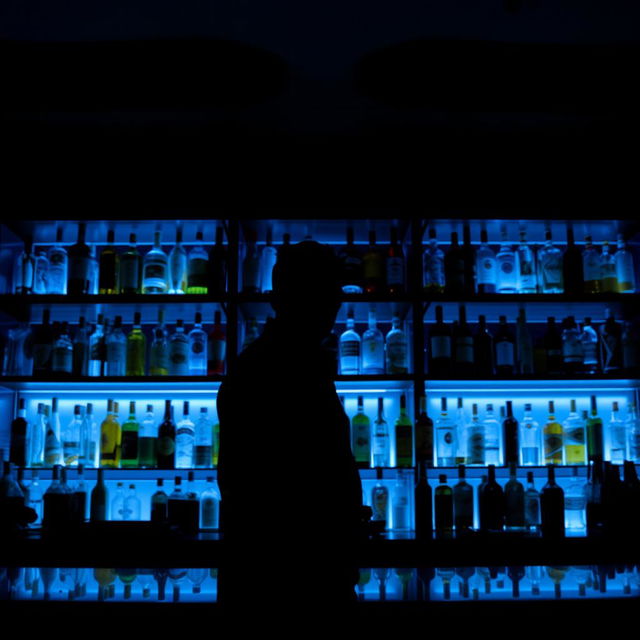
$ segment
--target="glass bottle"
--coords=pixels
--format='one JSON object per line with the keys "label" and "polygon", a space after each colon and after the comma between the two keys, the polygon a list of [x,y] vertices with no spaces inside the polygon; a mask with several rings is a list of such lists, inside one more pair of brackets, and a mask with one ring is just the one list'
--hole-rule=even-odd
{"label": "glass bottle", "polygon": [[391,225],[390,232],[390,244],[387,252],[385,268],[387,291],[391,294],[399,294],[403,292],[405,288],[405,272],[404,255],[401,243],[398,242],[398,232],[397,227]]}
{"label": "glass bottle", "polygon": [[205,490],[202,492],[200,502],[200,527],[205,530],[215,530],[219,528],[220,495],[215,485],[214,477],[207,477]]}
{"label": "glass bottle", "polygon": [[502,225],[501,230],[501,244],[496,258],[497,262],[497,293],[517,293],[518,281],[517,256],[508,240],[506,226]]}
{"label": "glass bottle", "polygon": [[376,474],[376,483],[372,489],[371,498],[372,512],[373,510],[372,519],[373,522],[385,522],[387,527],[390,521],[389,514],[389,493],[387,487],[382,484],[382,469],[377,469]]}
{"label": "glass bottle", "polygon": [[396,472],[396,478],[391,493],[391,512],[392,518],[391,525],[392,529],[399,531],[406,531],[410,529],[409,497],[407,484],[402,469]]}
{"label": "glass bottle", "polygon": [[441,397],[441,413],[435,423],[436,441],[436,458],[438,467],[451,467],[455,465],[455,458],[457,449],[456,432],[456,423],[449,417],[447,409],[447,401],[446,397]]}
{"label": "glass bottle", "polygon": [[602,277],[601,272],[601,266],[600,255],[598,251],[592,243],[592,237],[588,234],[585,238],[585,248],[582,255],[584,276],[584,293],[591,294],[595,294],[600,292],[601,282]]}
{"label": "glass bottle", "polygon": [[563,464],[563,434],[562,425],[556,420],[555,415],[554,401],[549,401],[548,405],[549,415],[543,429],[544,450],[545,458],[545,464]]}
{"label": "glass bottle", "polygon": [[531,533],[535,533],[539,532],[541,520],[540,511],[540,493],[535,489],[533,472],[527,472],[527,487],[525,491],[524,500],[525,525]]}
{"label": "glass bottle", "polygon": [[504,456],[504,461],[506,465],[517,465],[519,460],[520,447],[519,438],[519,427],[518,422],[513,414],[513,408],[512,401],[506,401],[506,417],[502,424],[503,430]]}
{"label": "glass bottle", "polygon": [[563,435],[565,451],[565,461],[567,465],[582,465],[586,463],[586,410],[581,418],[577,411],[576,400],[572,399],[570,403],[570,412],[567,418],[563,422]]}
{"label": "glass bottle", "polygon": [[636,287],[635,271],[632,253],[627,250],[622,233],[617,235],[617,245],[618,249],[614,256],[616,273],[617,289],[618,293],[636,293]]}
{"label": "glass bottle", "polygon": [[162,478],[158,478],[156,482],[157,489],[151,497],[150,518],[152,524],[166,524],[168,517],[168,497],[163,488],[164,482]]}
{"label": "glass bottle", "polygon": [[212,423],[209,417],[207,407],[201,407],[199,416],[194,428],[194,464],[195,468],[210,468],[212,457]]}
{"label": "glass bottle", "polygon": [[89,370],[90,342],[90,333],[84,317],[82,315],[79,319],[79,325],[73,340],[72,349],[72,371],[74,376],[83,377],[88,376]]}
{"label": "glass bottle", "polygon": [[142,270],[142,258],[136,247],[136,234],[132,232],[129,236],[129,247],[120,255],[119,266],[119,285],[121,294],[139,294],[141,290]]}
{"label": "glass bottle", "polygon": [[139,466],[142,468],[156,468],[156,451],[158,432],[158,427],[157,422],[154,416],[153,405],[149,404],[146,407],[146,412],[144,417],[140,424],[138,444],[139,450]]}
{"label": "glass bottle", "polygon": [[53,475],[52,480],[43,497],[44,508],[43,509],[43,528],[52,530],[63,529],[68,525],[70,513],[70,495],[63,486],[61,482],[62,468],[59,464],[53,465]]}
{"label": "glass bottle", "polygon": [[427,465],[425,461],[418,462],[417,471],[418,476],[414,491],[415,525],[416,535],[416,539],[421,540],[427,540],[431,538],[433,529],[432,512],[432,499],[431,488],[428,482],[427,473]]}
{"label": "glass bottle", "polygon": [[194,464],[195,426],[189,416],[189,401],[183,401],[183,419],[176,425],[175,448],[175,468],[180,469],[186,469],[193,468]]}
{"label": "glass bottle", "polygon": [[118,294],[120,291],[119,274],[120,276],[119,256],[114,247],[114,230],[110,229],[107,233],[107,246],[101,251],[99,262],[99,282],[98,289],[100,294]]}
{"label": "glass bottle", "polygon": [[146,375],[146,337],[141,328],[141,313],[136,311],[134,314],[134,320],[132,329],[126,339],[126,376],[142,376]]}
{"label": "glass bottle", "polygon": [[600,291],[605,293],[616,292],[618,291],[618,286],[616,264],[615,257],[609,253],[609,243],[605,240],[602,247],[602,252],[600,256],[600,270],[601,280]]}
{"label": "glass bottle", "polygon": [[35,528],[40,526],[42,522],[43,512],[43,493],[39,481],[39,475],[37,470],[32,470],[32,478],[28,488],[28,496],[25,496],[25,505],[33,509],[36,513],[37,517],[35,521],[29,524],[30,526]]}
{"label": "glass bottle", "polygon": [[161,231],[154,231],[154,245],[148,253],[144,257],[143,263],[142,294],[148,294],[167,293],[169,288],[169,272],[168,259],[166,253],[162,250],[161,243]]}
{"label": "glass bottle", "polygon": [[600,328],[600,334],[601,358],[602,368],[604,373],[613,373],[619,371],[623,365],[622,344],[621,340],[622,334],[622,330],[620,324],[616,322],[610,309],[606,307],[605,312],[605,322]]}
{"label": "glass bottle", "polygon": [[[60,419],[58,409],[58,398],[52,398],[51,414],[49,418],[47,415],[47,429],[45,437],[44,452],[44,457],[45,465],[50,467],[63,464],[63,454],[61,440],[61,432]],[[48,406],[45,410],[46,415],[48,412]]]}
{"label": "glass bottle", "polygon": [[371,426],[369,417],[364,412],[363,396],[358,396],[357,403],[357,413],[352,417],[351,424],[352,452],[357,466],[360,468],[369,468],[371,461]]}
{"label": "glass bottle", "polygon": [[382,334],[376,326],[376,321],[375,308],[369,310],[368,319],[368,329],[364,333],[362,337],[362,374],[382,374],[385,372],[384,367],[384,339]]}
{"label": "glass bottle", "polygon": [[91,245],[89,250],[88,275],[88,293],[95,296],[99,291],[98,287],[99,281],[99,263],[97,257],[97,250],[95,245]]}
{"label": "glass bottle", "polygon": [[555,483],[555,468],[553,464],[547,464],[548,476],[548,481],[543,488],[540,495],[541,515],[541,528],[543,537],[549,537],[553,538],[564,537],[565,533],[565,515],[564,492],[560,486]]}
{"label": "glass bottle", "polygon": [[400,412],[395,424],[395,435],[396,467],[413,467],[413,438],[412,423],[406,411],[406,397],[403,393],[400,397]]}
{"label": "glass bottle", "polygon": [[473,487],[466,482],[466,471],[464,465],[458,465],[458,475],[459,481],[453,488],[453,503],[454,521],[456,536],[460,536],[469,532],[474,527],[474,506]]}
{"label": "glass bottle", "polygon": [[165,410],[163,422],[159,425],[158,433],[156,453],[158,469],[171,469],[175,468],[176,430],[176,426],[173,417],[173,409],[171,405],[171,400],[165,400]]}
{"label": "glass bottle", "polygon": [[425,395],[421,395],[419,401],[419,414],[416,420],[414,434],[415,432],[415,447],[416,463],[424,461],[429,469],[434,465],[434,425],[432,420],[427,414],[427,403]]}
{"label": "glass bottle", "polygon": [[520,308],[516,326],[517,357],[519,373],[525,375],[534,374],[533,349],[533,341],[527,325],[525,310],[524,308]]}
{"label": "glass bottle", "polygon": [[467,420],[466,413],[464,409],[462,397],[457,397],[457,408],[455,421],[456,423],[456,445],[455,466],[466,463],[467,453],[467,440],[466,436]]}
{"label": "glass bottle", "polygon": [[587,432],[587,445],[588,459],[591,460],[595,458],[603,459],[604,455],[603,424],[602,419],[598,416],[597,409],[597,400],[595,395],[591,395],[590,402],[591,402],[590,411],[586,426]]}
{"label": "glass bottle", "polygon": [[68,261],[67,251],[62,245],[64,226],[58,226],[56,232],[56,242],[54,246],[49,249],[48,254],[49,267],[48,271],[47,288],[46,292],[49,294],[64,295],[67,293]]}
{"label": "glass bottle", "polygon": [[344,375],[356,375],[360,373],[360,362],[361,338],[355,330],[355,324],[353,310],[349,309],[347,316],[346,330],[341,334],[339,343],[340,361],[340,373]]}
{"label": "glass bottle", "polygon": [[461,295],[465,293],[465,258],[464,253],[459,245],[458,236],[458,232],[451,232],[451,245],[449,250],[445,255],[444,259],[445,281],[445,293],[453,295]]}
{"label": "glass bottle", "polygon": [[215,244],[209,253],[209,294],[218,295],[222,294],[226,292],[227,269],[227,251],[224,244],[224,228],[221,226],[216,226],[216,239]]}
{"label": "glass bottle", "polygon": [[580,341],[582,345],[583,361],[583,365],[582,372],[591,374],[599,372],[599,351],[598,334],[592,326],[590,317],[586,317],[583,324],[582,331],[580,335]]}
{"label": "glass bottle", "polygon": [[536,466],[540,464],[539,453],[540,455],[540,426],[534,419],[531,412],[533,407],[528,402],[524,407],[524,416],[520,423],[521,455],[521,464],[524,466]]}
{"label": "glass bottle", "polygon": [[627,442],[626,423],[619,418],[619,405],[615,400],[612,404],[612,412],[608,427],[610,436],[610,455],[612,464],[622,464],[627,457],[626,452]]}
{"label": "glass bottle", "polygon": [[480,529],[483,531],[502,531],[504,524],[505,508],[504,493],[502,487],[496,482],[495,475],[495,465],[491,464],[488,467],[488,475],[487,482],[481,488],[479,495],[480,523]]}
{"label": "glass bottle", "polygon": [[520,230],[520,243],[517,248],[518,280],[518,292],[522,294],[529,294],[536,293],[537,289],[537,280],[535,254],[531,247],[526,243],[526,230]]}
{"label": "glass bottle", "polygon": [[130,483],[128,492],[124,499],[123,506],[123,520],[138,521],[141,519],[141,504],[140,500],[136,494],[135,485]]}
{"label": "glass bottle", "polygon": [[390,442],[388,425],[384,415],[384,400],[381,396],[378,400],[378,413],[373,425],[372,447],[373,467],[390,467]]}
{"label": "glass bottle", "polygon": [[140,441],[140,426],[136,417],[136,405],[135,401],[129,401],[129,414],[128,419],[122,424],[121,459],[121,464],[122,468],[135,468],[139,466],[139,457],[140,451],[139,447]]}
{"label": "glass bottle", "polygon": [[640,421],[637,414],[635,402],[631,401],[627,406],[628,414],[626,420],[626,429],[629,441],[629,459],[636,464],[640,464]]}
{"label": "glass bottle", "polygon": [[524,531],[526,527],[525,512],[525,490],[523,486],[517,479],[515,462],[509,462],[509,480],[505,485],[504,489],[505,503],[505,527],[507,531]]}
{"label": "glass bottle", "polygon": [[582,371],[584,364],[584,354],[580,331],[573,316],[568,316],[563,322],[562,340],[563,366],[565,373],[572,374]]}
{"label": "glass bottle", "polygon": [[[3,360],[2,375],[9,376],[30,376],[34,374],[34,349],[33,338],[35,334],[25,322],[20,322],[17,327],[8,330],[8,337]],[[47,353],[51,353],[49,344]]]}
{"label": "glass bottle", "polygon": [[376,245],[376,232],[372,228],[369,232],[369,245],[366,252],[363,257],[363,271],[365,292],[370,294],[383,292],[385,279],[385,264],[383,255],[378,249]]}
{"label": "glass bottle", "polygon": [[486,319],[485,315],[478,315],[478,327],[477,332],[474,337],[474,366],[475,370],[479,375],[488,376],[493,376],[495,373],[494,343],[492,334],[490,333],[486,324]]}
{"label": "glass bottle", "polygon": [[38,403],[37,414],[30,428],[28,438],[28,446],[29,466],[34,467],[40,467],[44,465],[44,456],[45,440],[48,427],[47,422],[47,415],[44,403]]}
{"label": "glass bottle", "polygon": [[126,376],[126,364],[127,340],[122,330],[122,320],[121,316],[116,316],[113,328],[106,338],[106,376]]}
{"label": "glass bottle", "polygon": [[538,251],[538,260],[540,272],[540,281],[542,293],[563,293],[564,289],[562,277],[562,252],[558,248],[553,246],[551,230],[547,229],[545,233],[545,245]]}
{"label": "glass bottle", "polygon": [[67,291],[69,295],[84,295],[90,293],[90,264],[91,252],[89,246],[85,243],[86,231],[86,223],[82,222],[78,224],[78,231],[77,242],[68,249],[68,274]]}
{"label": "glass bottle", "polygon": [[32,294],[46,294],[48,287],[48,279],[49,263],[46,252],[43,250],[38,250],[35,255],[34,265],[33,288]]}
{"label": "glass bottle", "polygon": [[88,403],[84,412],[82,423],[80,429],[80,453],[79,462],[86,467],[99,467],[100,439],[100,430],[93,416],[93,403]]}
{"label": "glass bottle", "polygon": [[567,230],[567,246],[564,252],[562,259],[564,289],[565,293],[576,296],[581,295],[584,291],[584,283],[583,260],[581,252],[575,243],[573,227],[568,223]]}
{"label": "glass bottle", "polygon": [[478,405],[474,403],[472,406],[472,414],[471,421],[466,428],[467,448],[466,463],[469,465],[474,465],[484,466],[485,462],[485,437],[484,426],[480,420],[478,414]]}
{"label": "glass bottle", "polygon": [[476,258],[475,251],[471,243],[471,239],[470,224],[466,220],[463,224],[463,242],[462,251],[464,266],[464,290],[466,295],[475,295],[476,291]]}
{"label": "glass bottle", "polygon": [[586,502],[585,483],[578,475],[578,469],[574,467],[571,481],[565,493],[565,526],[566,530],[576,533],[581,533],[585,531],[586,527],[585,515],[586,513]]}
{"label": "glass bottle", "polygon": [[489,403],[486,406],[485,414],[482,423],[484,427],[485,437],[485,464],[499,465],[501,463],[500,450],[500,440],[501,424],[495,417],[493,404]]}
{"label": "glass bottle", "polygon": [[82,409],[81,405],[75,405],[73,417],[62,432],[62,439],[63,457],[64,465],[68,467],[74,467],[78,466],[80,450],[80,438],[81,428],[83,420]]}
{"label": "glass bottle", "polygon": [[149,355],[149,375],[154,376],[164,376],[169,375],[169,348],[168,333],[164,321],[164,309],[158,309],[158,325],[153,329]]}
{"label": "glass bottle", "polygon": [[496,371],[497,375],[510,376],[515,372],[515,340],[507,324],[506,316],[502,315],[499,318],[499,327],[494,340],[496,356]]}
{"label": "glass bottle", "polygon": [[444,254],[437,244],[436,229],[432,227],[428,231],[429,239],[429,247],[424,251],[423,260],[423,287],[425,292],[430,293],[442,293],[445,289],[445,279]]}
{"label": "glass bottle", "polygon": [[176,230],[176,242],[169,255],[169,289],[168,293],[173,294],[184,294],[187,288],[188,264],[187,253],[182,243],[182,230],[179,226]]}
{"label": "glass bottle", "polygon": [[57,374],[65,374],[70,375],[73,371],[73,344],[69,336],[67,322],[63,322],[60,331],[53,344],[51,359],[51,372]]}
{"label": "glass bottle", "polygon": [[108,490],[104,482],[104,470],[99,468],[97,471],[97,482],[91,493],[90,510],[90,522],[101,522],[109,520],[108,506],[109,504],[108,495]]}
{"label": "glass bottle", "polygon": [[169,374],[173,376],[184,376],[189,374],[189,343],[187,335],[185,335],[183,321],[181,318],[176,321],[176,327],[175,331],[171,336],[169,342]]}
{"label": "glass bottle", "polygon": [[252,230],[247,230],[246,235],[246,250],[242,265],[242,293],[260,293],[260,278],[261,274],[260,265],[260,256],[257,247],[257,233]]}
{"label": "glass bottle", "polygon": [[451,371],[452,365],[452,340],[451,333],[448,326],[443,321],[443,307],[438,304],[435,308],[436,322],[429,329],[429,372],[435,375],[445,375]]}
{"label": "glass bottle", "polygon": [[489,293],[496,293],[497,273],[497,264],[495,252],[490,247],[488,243],[488,235],[486,229],[482,229],[480,233],[481,242],[479,247],[476,252],[476,269],[478,293],[482,294]]}
{"label": "glass bottle", "polygon": [[200,312],[196,312],[195,316],[194,327],[188,334],[189,350],[189,359],[188,363],[189,369],[189,375],[196,376],[200,375],[207,376],[207,335],[202,329],[202,316]]}
{"label": "glass bottle", "polygon": [[108,404],[107,415],[101,425],[100,454],[100,466],[111,468],[120,468],[122,433],[121,426],[119,420],[119,413],[118,402],[109,399]]}
{"label": "glass bottle", "polygon": [[106,363],[106,347],[104,319],[102,314],[98,314],[97,321],[93,331],[90,336],[89,341],[89,376],[94,377],[100,377],[105,375]]}
{"label": "glass bottle", "polygon": [[260,257],[261,267],[261,272],[260,279],[261,283],[260,288],[263,293],[270,293],[273,289],[272,275],[275,264],[277,260],[277,251],[272,242],[272,230],[269,226],[266,231],[266,244],[262,249]]}
{"label": "glass bottle", "polygon": [[11,422],[10,431],[10,440],[9,461],[21,468],[29,465],[28,437],[27,437],[29,426],[26,420],[26,399],[23,397],[18,400],[18,410],[16,418]]}
{"label": "glass bottle", "polygon": [[342,276],[342,292],[350,294],[359,294],[363,292],[362,282],[363,278],[363,267],[361,255],[354,242],[354,230],[352,226],[348,224],[346,232],[346,244],[342,249],[340,257]]}
{"label": "glass bottle", "polygon": [[215,311],[213,327],[208,338],[208,375],[220,375],[224,374],[225,367],[226,347],[226,336],[224,328],[221,322],[221,311]]}
{"label": "glass bottle", "polygon": [[454,353],[454,369],[457,375],[468,375],[474,371],[474,343],[473,336],[468,326],[466,319],[466,308],[462,303],[459,307],[459,320],[454,329],[453,335]]}
{"label": "glass bottle", "polygon": [[394,313],[392,320],[392,329],[386,334],[386,370],[387,374],[401,374],[408,373],[408,348],[407,337],[405,333],[402,329],[399,314]]}
{"label": "glass bottle", "polygon": [[547,318],[547,326],[544,338],[544,343],[546,354],[546,367],[548,374],[557,375],[563,372],[563,346],[562,337],[555,322],[555,318],[551,316]]}
{"label": "glass bottle", "polygon": [[203,245],[203,231],[197,231],[196,236],[196,245],[188,252],[187,279],[186,294],[199,294],[204,295],[208,293],[209,256]]}
{"label": "glass bottle", "polygon": [[124,505],[125,495],[123,482],[118,482],[116,486],[116,492],[112,500],[111,499],[110,510],[111,520],[116,520],[120,521],[125,519]]}
{"label": "glass bottle", "polygon": [[453,497],[453,491],[447,484],[447,478],[444,473],[439,476],[439,485],[435,488],[434,495],[435,525],[436,537],[443,538],[447,538],[452,537],[453,533],[454,516]]}
{"label": "glass bottle", "polygon": [[33,294],[35,277],[36,263],[35,256],[33,250],[33,242],[27,241],[23,252],[18,254],[14,268],[14,289],[16,294]]}

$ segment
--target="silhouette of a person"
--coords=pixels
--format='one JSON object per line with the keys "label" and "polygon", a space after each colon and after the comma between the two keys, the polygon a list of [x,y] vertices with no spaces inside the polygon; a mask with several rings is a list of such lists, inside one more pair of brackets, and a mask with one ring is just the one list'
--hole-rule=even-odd
{"label": "silhouette of a person", "polygon": [[221,524],[225,539],[227,567],[220,570],[218,602],[231,606],[251,601],[252,605],[286,609],[348,603],[355,601],[354,586],[359,575],[353,563],[353,552],[363,536],[361,480],[350,448],[349,421],[338,398],[333,380],[335,361],[321,344],[332,330],[340,304],[339,262],[330,247],[306,240],[280,253],[273,272],[273,308],[277,317],[268,320],[261,336],[241,353],[221,386],[217,398],[220,433],[218,480],[221,493]]}

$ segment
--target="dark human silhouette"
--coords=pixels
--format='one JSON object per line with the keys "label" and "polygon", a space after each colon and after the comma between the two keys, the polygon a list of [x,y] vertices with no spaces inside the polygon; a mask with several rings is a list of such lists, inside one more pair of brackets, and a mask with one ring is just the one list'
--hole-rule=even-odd
{"label": "dark human silhouette", "polygon": [[364,531],[361,481],[350,447],[349,422],[335,390],[335,358],[321,346],[331,331],[339,308],[340,280],[339,264],[331,248],[308,240],[280,253],[273,272],[273,307],[276,317],[268,320],[261,336],[241,353],[218,392],[217,403],[220,424],[219,485],[221,492],[221,522],[225,543],[225,566],[220,571],[218,599],[223,606],[243,605],[264,606],[276,612],[348,604],[355,601],[354,586],[359,575],[353,556]]}

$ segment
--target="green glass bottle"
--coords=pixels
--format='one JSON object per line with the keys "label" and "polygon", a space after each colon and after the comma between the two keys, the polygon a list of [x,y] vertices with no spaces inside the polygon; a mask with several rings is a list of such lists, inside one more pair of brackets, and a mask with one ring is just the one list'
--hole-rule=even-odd
{"label": "green glass bottle", "polygon": [[140,312],[135,312],[134,317],[134,322],[132,330],[127,337],[126,352],[126,376],[145,376],[146,372],[146,337],[142,331],[141,326],[141,316]]}
{"label": "green glass bottle", "polygon": [[413,434],[412,423],[407,414],[406,409],[406,398],[403,393],[400,398],[400,413],[395,425],[396,453],[396,467],[411,467],[413,464]]}
{"label": "green glass bottle", "polygon": [[357,412],[353,417],[351,423],[352,450],[356,464],[359,468],[369,468],[371,463],[371,426],[369,417],[365,415],[363,404],[363,396],[358,396],[358,407]]}
{"label": "green glass bottle", "polygon": [[454,516],[453,493],[452,489],[446,484],[447,480],[446,475],[442,474],[439,477],[439,484],[434,491],[436,536],[440,538],[447,538],[452,537],[453,533]]}
{"label": "green glass bottle", "polygon": [[592,394],[591,399],[591,408],[589,416],[587,420],[587,435],[588,459],[591,460],[596,458],[603,459],[604,455],[603,430],[603,424],[602,419],[598,416],[596,396]]}
{"label": "green glass bottle", "polygon": [[139,424],[136,418],[136,412],[135,401],[130,401],[130,409],[128,418],[122,426],[121,466],[124,468],[134,468],[139,466]]}
{"label": "green glass bottle", "polygon": [[120,255],[119,274],[119,279],[120,293],[125,294],[139,294],[141,286],[142,266],[142,258],[136,247],[136,234],[132,233],[130,235],[129,246],[125,252]]}

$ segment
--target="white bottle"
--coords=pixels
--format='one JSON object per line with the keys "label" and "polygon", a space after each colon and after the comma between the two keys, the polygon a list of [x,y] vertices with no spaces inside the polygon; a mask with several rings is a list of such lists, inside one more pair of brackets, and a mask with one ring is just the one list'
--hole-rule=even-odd
{"label": "white bottle", "polygon": [[384,374],[384,339],[382,333],[377,329],[376,322],[375,309],[372,308],[369,312],[368,317],[368,328],[363,335],[362,340],[362,374]]}
{"label": "white bottle", "polygon": [[406,335],[402,329],[399,316],[396,312],[393,317],[392,322],[392,328],[386,336],[386,372],[389,374],[404,373],[408,373],[408,348]]}
{"label": "white bottle", "polygon": [[187,285],[187,267],[188,265],[187,254],[182,244],[182,229],[176,228],[176,243],[169,255],[169,293],[174,294],[185,294]]}
{"label": "white bottle", "polygon": [[213,477],[206,477],[207,486],[200,496],[200,526],[202,529],[209,530],[217,529],[219,526],[219,515],[220,495],[215,486]]}
{"label": "white bottle", "polygon": [[129,486],[129,491],[123,502],[123,520],[136,521],[141,520],[141,500],[137,497],[134,483]]}
{"label": "white bottle", "polygon": [[111,515],[110,520],[124,520],[124,514],[125,516],[124,507],[124,503],[125,497],[124,490],[122,482],[118,482],[117,485],[116,493],[114,497],[111,502]]}
{"label": "white bottle", "polygon": [[189,401],[184,401],[183,406],[183,418],[176,426],[176,435],[175,440],[176,444],[175,459],[175,467],[178,469],[190,469],[194,467],[195,426],[189,417]]}
{"label": "white bottle", "polygon": [[207,336],[202,327],[202,317],[200,312],[196,312],[195,317],[194,328],[188,333],[189,349],[189,375],[196,376],[205,376],[207,373],[207,358],[208,354],[207,347]]}
{"label": "white bottle", "polygon": [[346,331],[341,334],[339,344],[340,373],[344,375],[356,375],[360,373],[360,362],[361,338],[355,330],[355,323],[352,310],[349,309],[346,326]]}

